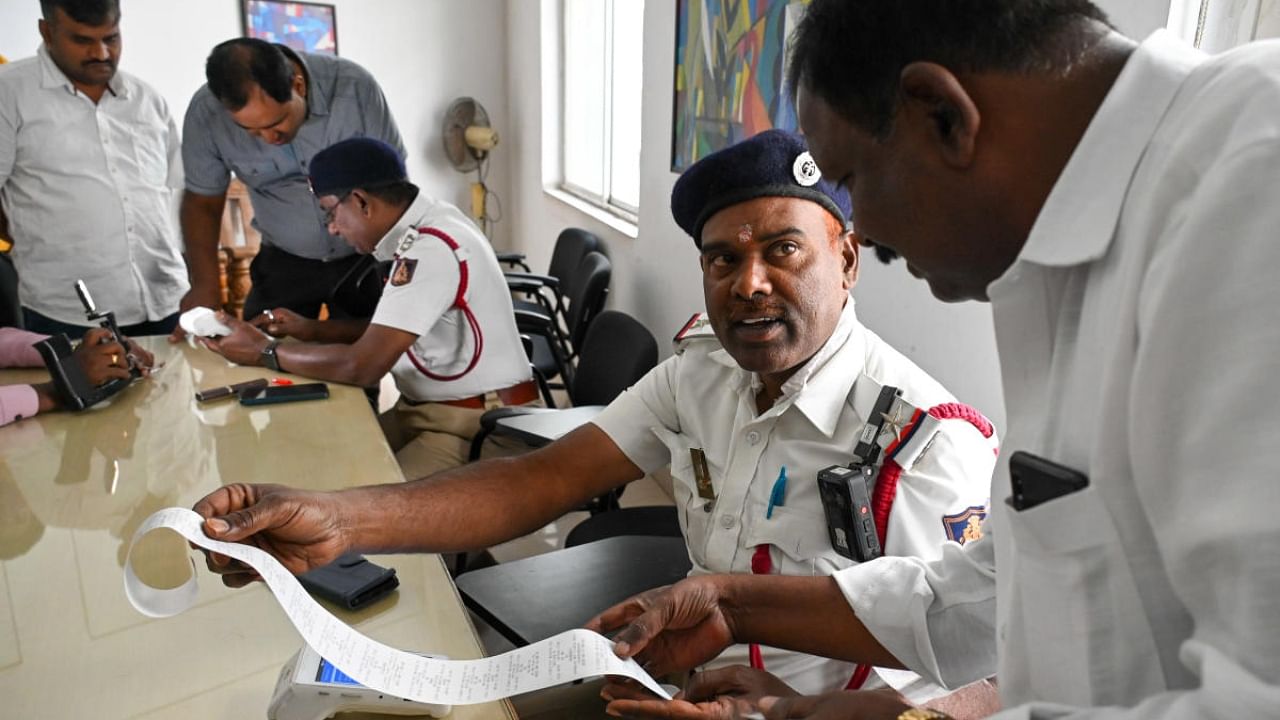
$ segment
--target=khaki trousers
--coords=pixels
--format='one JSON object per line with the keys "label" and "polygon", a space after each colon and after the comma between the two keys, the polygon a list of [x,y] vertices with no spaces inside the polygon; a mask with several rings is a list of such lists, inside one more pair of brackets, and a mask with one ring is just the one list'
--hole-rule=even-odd
{"label": "khaki trousers", "polygon": [[[486,410],[504,405],[495,393],[487,393],[484,409],[461,408],[439,403],[410,404],[402,398],[389,410],[379,415],[379,423],[406,480],[414,480],[467,463],[472,439],[480,430],[480,418]],[[529,448],[504,438],[491,438],[486,444],[484,457],[518,454]]]}

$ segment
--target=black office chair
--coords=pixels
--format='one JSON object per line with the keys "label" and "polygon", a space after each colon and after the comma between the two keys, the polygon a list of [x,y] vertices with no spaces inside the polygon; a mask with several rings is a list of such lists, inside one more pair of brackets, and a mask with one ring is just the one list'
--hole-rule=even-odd
{"label": "black office chair", "polygon": [[523,313],[545,317],[548,325],[557,331],[561,344],[566,346],[569,326],[568,307],[584,279],[581,273],[583,260],[588,252],[602,252],[602,244],[597,236],[587,231],[576,228],[568,228],[559,233],[547,275],[537,275],[529,273],[506,273],[506,281],[514,296],[513,303],[515,309]]}
{"label": "black office chair", "polygon": [[[639,322],[622,312],[606,310],[596,318],[584,340],[574,389],[582,404],[569,409],[540,408],[523,406],[494,408],[485,412],[480,419],[481,430],[473,437],[469,452],[469,461],[479,460],[485,441],[492,435],[517,438],[532,448],[544,446],[588,422],[624,390],[636,382],[657,364],[657,342],[651,333]],[[618,509],[622,488],[591,499],[582,509],[593,514]],[[466,571],[468,554],[457,553],[454,566],[455,575]]]}
{"label": "black office chair", "polygon": [[559,376],[574,405],[586,404],[574,396],[577,385],[573,376],[579,361],[580,351],[589,327],[604,307],[611,280],[611,263],[602,253],[589,252],[583,258],[574,274],[573,291],[567,298],[568,305],[564,329],[555,316],[544,312],[515,309],[517,326],[521,333],[530,337],[533,344],[532,363],[547,380]]}
{"label": "black office chair", "polygon": [[576,272],[587,252],[602,251],[602,243],[596,235],[578,228],[566,228],[558,236],[546,275],[529,272],[506,272],[506,279],[509,288],[515,297],[513,302],[516,309],[545,315],[555,320],[557,326],[565,326],[567,319],[567,300],[575,291]]}
{"label": "black office chair", "polygon": [[[528,294],[535,294],[540,297],[529,296],[531,303],[542,304],[549,294],[565,295],[569,293],[568,283],[582,258],[588,252],[601,250],[602,244],[597,235],[579,228],[566,228],[558,235],[546,275],[534,274],[529,268],[526,257],[519,253],[498,253],[500,263],[525,269],[523,273],[508,272],[508,282],[513,291]],[[555,301],[551,300],[553,308]]]}
{"label": "black office chair", "polygon": [[532,273],[532,269],[527,263],[526,257],[523,253],[513,252],[494,252],[500,264],[505,265],[513,269],[518,267],[527,273]]}
{"label": "black office chair", "polygon": [[641,323],[623,312],[606,310],[598,316],[587,332],[583,343],[571,396],[576,398],[575,407],[567,410],[518,406],[497,408],[487,411],[481,418],[481,430],[473,439],[470,451],[471,461],[479,458],[484,441],[491,435],[518,437],[534,448],[548,444],[569,431],[586,422],[656,365],[658,354],[656,339]]}
{"label": "black office chair", "polygon": [[565,537],[564,546],[568,548],[614,537],[629,536],[682,537],[676,507],[669,505],[659,506],[641,506],[615,509],[609,512],[594,514],[578,523]]}

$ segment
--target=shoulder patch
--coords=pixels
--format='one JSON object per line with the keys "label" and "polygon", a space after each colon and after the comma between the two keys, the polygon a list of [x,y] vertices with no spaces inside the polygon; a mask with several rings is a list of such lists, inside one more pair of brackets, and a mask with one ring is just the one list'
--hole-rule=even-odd
{"label": "shoulder patch", "polygon": [[702,312],[694,313],[672,340],[674,352],[680,354],[688,342],[697,339],[714,339],[715,335],[707,315]]}
{"label": "shoulder patch", "polygon": [[987,514],[986,506],[972,506],[959,513],[943,516],[942,521],[948,539],[962,545],[969,541],[978,540],[983,536],[981,525]]}
{"label": "shoulder patch", "polygon": [[418,263],[417,259],[401,257],[396,259],[392,268],[390,276],[390,284],[394,286],[403,286],[408,284],[412,279]]}

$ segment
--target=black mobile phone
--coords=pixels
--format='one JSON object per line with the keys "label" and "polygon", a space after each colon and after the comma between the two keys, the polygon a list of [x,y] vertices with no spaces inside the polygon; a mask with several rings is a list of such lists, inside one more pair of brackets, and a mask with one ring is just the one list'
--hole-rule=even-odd
{"label": "black mobile phone", "polygon": [[295,385],[275,386],[255,389],[241,394],[239,402],[243,405],[260,405],[309,400],[324,399],[329,397],[327,385],[323,383],[308,383]]}
{"label": "black mobile phone", "polygon": [[1006,501],[1015,510],[1026,510],[1049,501],[1078,491],[1088,486],[1089,482],[1087,476],[1079,471],[1024,451],[1016,451],[1010,456],[1009,463],[1012,494]]}

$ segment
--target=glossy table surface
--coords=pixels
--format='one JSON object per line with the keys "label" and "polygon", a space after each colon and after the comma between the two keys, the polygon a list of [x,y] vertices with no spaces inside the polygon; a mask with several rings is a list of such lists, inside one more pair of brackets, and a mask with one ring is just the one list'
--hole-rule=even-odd
{"label": "glossy table surface", "polygon": [[[264,586],[230,591],[204,569],[202,558],[168,530],[150,534],[134,553],[135,571],[152,585],[173,587],[188,578],[195,558],[200,589],[198,605],[174,618],[152,620],[134,611],[122,591],[122,569],[132,532],[154,511],[171,506],[188,506],[218,486],[233,482],[277,482],[317,489],[400,481],[400,472],[361,389],[330,383],[330,399],[248,408],[230,399],[201,404],[193,400],[195,390],[279,374],[231,365],[217,355],[188,343],[170,345],[162,338],[142,338],[165,367],[105,403],[82,413],[50,413],[0,428],[0,692],[6,718],[263,718],[278,672],[303,642]],[[440,559],[435,555],[377,556],[374,562],[396,568],[402,584],[395,594],[360,612],[334,611],[370,636],[397,647],[467,659],[483,656],[473,628]],[[456,707],[450,718],[513,718],[508,702]],[[39,381],[48,376],[40,370],[0,371],[0,383]]]}

